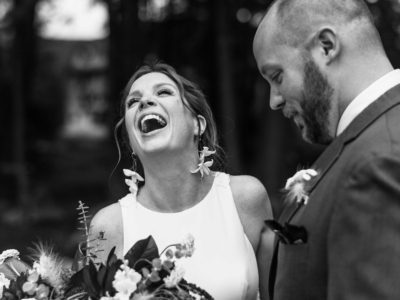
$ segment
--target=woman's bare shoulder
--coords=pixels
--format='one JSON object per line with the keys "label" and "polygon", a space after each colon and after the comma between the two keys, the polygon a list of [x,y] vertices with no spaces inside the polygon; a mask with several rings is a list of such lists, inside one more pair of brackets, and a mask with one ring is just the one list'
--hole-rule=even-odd
{"label": "woman's bare shoulder", "polygon": [[123,253],[123,228],[122,215],[120,205],[118,202],[107,206],[101,209],[96,213],[91,222],[90,229],[92,238],[101,237],[101,243],[99,240],[99,247],[103,251],[98,254],[99,261],[105,262],[111,249],[115,246],[115,253],[118,257],[122,257]]}
{"label": "woman's bare shoulder", "polygon": [[246,175],[230,176],[230,186],[237,210],[245,232],[255,251],[258,249],[264,225],[264,220],[272,217],[272,211],[267,192],[263,184],[255,177]]}
{"label": "woman's bare shoulder", "polygon": [[263,184],[256,178],[252,176],[246,175],[240,175],[234,176],[230,175],[230,184],[233,196],[236,202],[241,206],[247,207],[247,209],[257,211],[260,207],[264,207],[269,204],[269,200],[267,192]]}
{"label": "woman's bare shoulder", "polygon": [[94,216],[91,221],[91,225],[92,229],[97,229],[93,231],[104,231],[106,232],[115,231],[120,223],[122,226],[121,217],[121,211],[120,204],[117,202],[100,209]]}

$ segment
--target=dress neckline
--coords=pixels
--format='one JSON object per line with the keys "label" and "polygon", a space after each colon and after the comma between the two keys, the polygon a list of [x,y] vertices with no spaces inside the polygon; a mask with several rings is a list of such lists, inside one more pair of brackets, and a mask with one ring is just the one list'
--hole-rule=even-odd
{"label": "dress neckline", "polygon": [[204,205],[210,197],[211,194],[216,184],[218,175],[222,174],[219,172],[215,172],[210,176],[213,176],[213,181],[210,188],[204,197],[198,202],[192,206],[181,211],[175,212],[167,212],[157,211],[149,208],[140,203],[137,199],[137,197],[135,194],[134,198],[135,202],[138,208],[146,213],[161,216],[172,216],[187,214],[191,212],[196,210]]}

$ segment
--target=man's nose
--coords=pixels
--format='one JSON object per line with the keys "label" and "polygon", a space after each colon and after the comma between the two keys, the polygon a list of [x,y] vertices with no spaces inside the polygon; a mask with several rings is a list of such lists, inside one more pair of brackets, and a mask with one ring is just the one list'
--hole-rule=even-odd
{"label": "man's nose", "polygon": [[283,108],[284,104],[284,100],[281,94],[273,87],[271,87],[270,94],[270,106],[272,110],[278,110]]}
{"label": "man's nose", "polygon": [[139,109],[143,110],[142,109],[152,106],[155,106],[156,104],[154,100],[150,97],[144,97],[140,100]]}

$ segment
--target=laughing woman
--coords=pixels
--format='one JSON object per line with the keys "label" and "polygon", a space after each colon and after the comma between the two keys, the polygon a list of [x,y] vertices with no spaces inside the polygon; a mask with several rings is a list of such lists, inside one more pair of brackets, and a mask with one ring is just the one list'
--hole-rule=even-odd
{"label": "laughing woman", "polygon": [[[264,229],[263,221],[271,216],[271,209],[266,190],[258,180],[250,176],[232,176],[222,172],[209,171],[213,160],[218,162],[219,152],[216,129],[212,114],[203,94],[196,85],[181,76],[169,65],[159,63],[143,66],[133,75],[126,87],[122,102],[122,126],[134,160],[139,170],[126,171],[130,193],[115,203],[100,210],[92,220],[92,233],[105,232],[104,257],[115,245],[117,257],[123,257],[135,242],[152,235],[160,250],[180,241],[189,234],[193,236],[195,241],[195,250],[192,256],[184,261],[185,279],[205,289],[217,300],[233,300],[256,299],[259,290],[262,300],[267,298],[266,286],[271,256],[271,233]],[[134,181],[143,179],[138,188]]]}

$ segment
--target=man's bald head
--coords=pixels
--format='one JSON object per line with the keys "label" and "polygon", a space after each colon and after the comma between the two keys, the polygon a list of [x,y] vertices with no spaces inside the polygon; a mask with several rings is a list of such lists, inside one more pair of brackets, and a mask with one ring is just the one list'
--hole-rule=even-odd
{"label": "man's bald head", "polygon": [[264,18],[273,18],[274,22],[278,22],[282,31],[281,40],[290,45],[296,46],[305,41],[308,36],[320,26],[332,26],[336,28],[341,28],[345,31],[354,32],[355,42],[359,42],[367,45],[362,46],[380,45],[380,39],[370,12],[364,0],[275,0],[270,6]]}
{"label": "man's bald head", "polygon": [[314,142],[328,142],[334,137],[339,119],[345,108],[359,93],[376,80],[393,69],[384,51],[379,35],[367,6],[362,0],[275,0],[269,8],[258,28],[253,43],[253,49],[258,68],[261,74],[270,84],[270,105],[272,109],[282,109],[284,115],[292,118],[301,130],[305,139]]}

